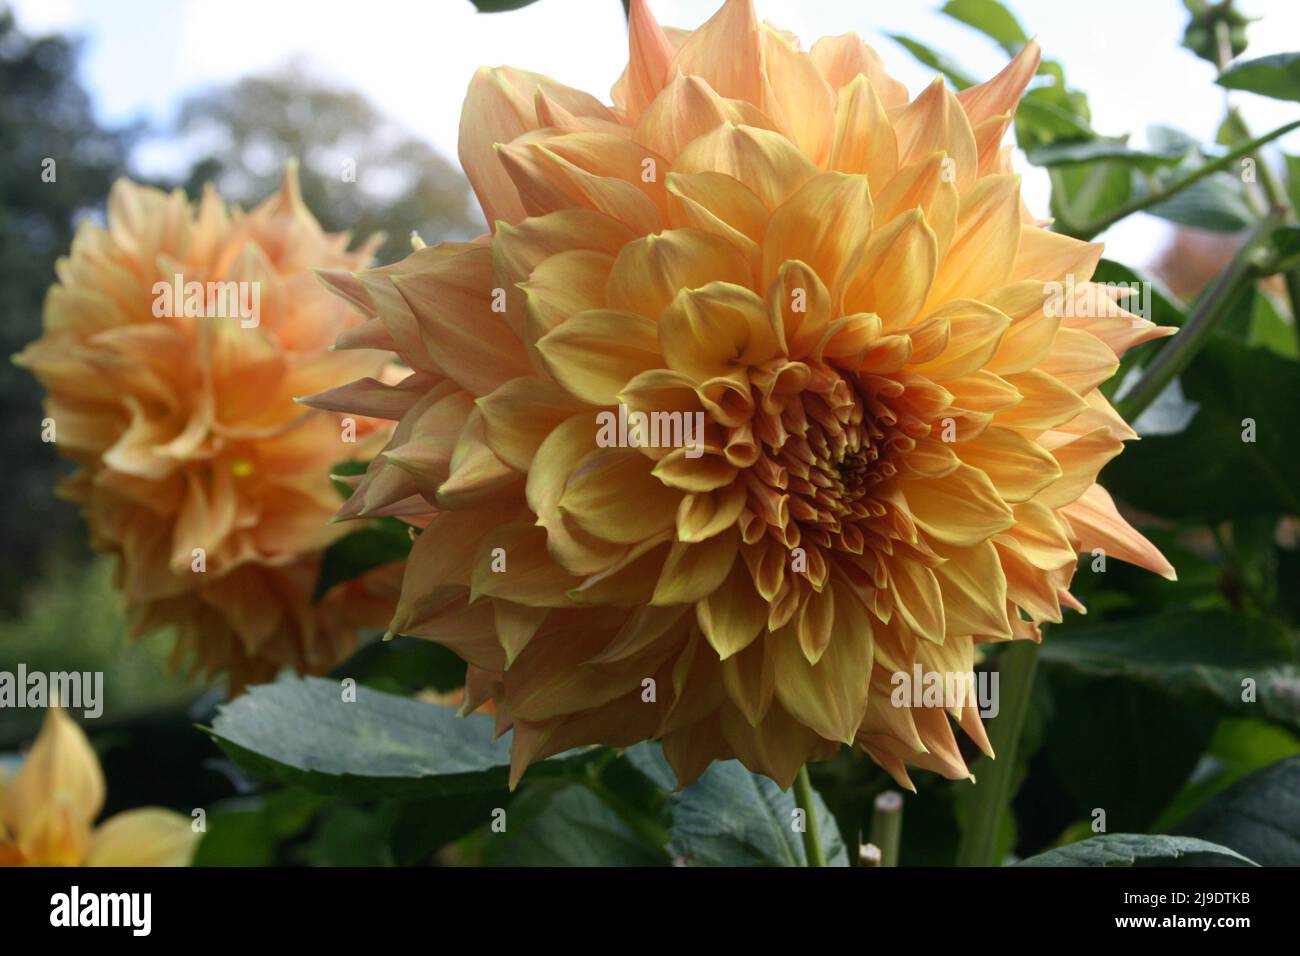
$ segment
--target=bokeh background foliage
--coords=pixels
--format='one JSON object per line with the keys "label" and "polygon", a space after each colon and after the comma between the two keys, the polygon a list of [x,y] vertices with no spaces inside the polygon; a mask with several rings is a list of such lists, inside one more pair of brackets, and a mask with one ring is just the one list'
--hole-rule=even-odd
{"label": "bokeh background foliage", "polygon": [[[1294,439],[1300,392],[1296,305],[1300,300],[1300,157],[1278,152],[1274,131],[1250,130],[1229,101],[1214,143],[1163,126],[1147,130],[1141,147],[1096,131],[1085,91],[1073,86],[1050,50],[1016,117],[1015,142],[1050,178],[1053,228],[1087,239],[1140,210],[1176,225],[1174,245],[1149,300],[1154,322],[1185,327],[1182,336],[1134,348],[1108,389],[1144,435],[1103,471],[1101,481],[1179,570],[1176,583],[1084,554],[1072,588],[1090,611],[1052,627],[1030,666],[993,647],[982,668],[1029,671],[1023,708],[1009,707],[1007,681],[992,739],[1012,741],[996,768],[969,752],[978,785],[917,774],[918,792],[905,797],[897,862],[907,866],[1032,860],[1045,864],[1300,864],[1300,444]],[[88,728],[109,776],[109,810],[151,802],[209,813],[197,863],[209,865],[802,865],[806,846],[788,827],[795,797],[729,761],[681,792],[656,745],[576,751],[538,764],[513,793],[507,787],[508,741],[492,741],[490,719],[428,702],[461,686],[465,667],[446,650],[409,637],[370,642],[332,676],[282,679],[230,702],[167,671],[168,635],[126,645],[108,567],[89,557],[74,515],[50,496],[61,468],[39,437],[39,393],[24,373],[0,370],[10,468],[0,593],[0,669],[104,670],[109,700],[131,701]],[[328,228],[388,233],[381,260],[400,258],[412,228],[431,241],[474,231],[465,185],[454,167],[353,93],[294,68],[213,90],[186,103],[168,135],[204,143],[191,169],[171,183],[191,190],[211,179],[231,198],[248,204],[265,194],[285,157],[302,158],[304,196]],[[0,153],[0,283],[9,353],[37,335],[41,298],[78,217],[95,214],[138,137],[158,130],[99,128],[76,76],[77,43],[63,37],[28,37],[0,13]],[[1250,59],[1250,20],[1232,5],[1186,0],[1185,55],[1213,62],[1231,95],[1300,101],[1300,53]],[[875,798],[893,784],[864,757],[847,752],[811,768],[821,845],[829,865],[852,865],[873,831]],[[337,544],[326,559],[321,588],[403,555],[407,538],[393,523],[373,522]],[[998,0],[949,0],[941,10],[970,28],[970,40],[1017,53],[1033,30]],[[962,88],[972,82],[959,53],[896,34],[900,47]],[[0,750],[13,756],[32,739],[40,713],[13,710],[0,716]],[[369,192],[338,184],[337,160],[348,155],[391,172]],[[74,188],[44,189],[30,172],[47,155],[74,157]],[[1104,259],[1097,280],[1151,281],[1126,264]],[[504,13],[524,0],[478,0],[481,11]],[[344,678],[356,682],[356,701],[337,716]],[[1188,252],[1198,241],[1217,250],[1207,263]],[[1107,117],[1104,128],[1138,119]]]}

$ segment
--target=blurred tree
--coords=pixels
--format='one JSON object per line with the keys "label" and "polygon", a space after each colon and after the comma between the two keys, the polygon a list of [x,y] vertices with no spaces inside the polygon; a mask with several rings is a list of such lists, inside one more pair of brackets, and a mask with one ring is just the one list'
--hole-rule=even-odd
{"label": "blurred tree", "polygon": [[[95,121],[87,94],[78,81],[79,45],[63,36],[30,37],[18,28],[10,11],[0,8],[0,178],[0,354],[11,355],[40,334],[43,296],[54,279],[54,261],[70,247],[76,218],[102,207],[113,179],[121,172],[134,131],[104,129]],[[4,409],[0,432],[7,474],[0,534],[0,612],[16,612],[24,588],[54,550],[85,550],[75,509],[55,499],[52,488],[66,471],[52,446],[41,442],[41,391],[30,375],[7,362],[0,363],[0,401]]]}
{"label": "blurred tree", "polygon": [[413,229],[431,244],[447,236],[464,237],[482,230],[470,212],[466,182],[460,171],[425,143],[415,138],[355,92],[336,88],[310,74],[302,63],[294,63],[271,75],[246,78],[226,87],[205,91],[183,102],[176,128],[201,157],[192,167],[184,187],[193,195],[210,180],[227,199],[249,206],[275,190],[287,159],[298,157],[304,200],[328,230],[351,230],[356,240],[381,230],[388,238],[378,254],[381,262],[393,262],[410,252],[409,235]]}

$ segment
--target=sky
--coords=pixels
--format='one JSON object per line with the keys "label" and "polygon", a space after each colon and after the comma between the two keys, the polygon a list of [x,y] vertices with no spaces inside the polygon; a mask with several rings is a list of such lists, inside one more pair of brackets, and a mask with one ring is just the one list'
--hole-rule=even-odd
{"label": "sky", "polygon": [[[140,120],[162,127],[172,119],[180,102],[190,94],[301,58],[313,64],[313,72],[360,93],[454,161],[462,94],[477,66],[510,64],[607,97],[627,58],[626,33],[620,0],[542,0],[520,11],[480,15],[468,0],[37,0],[9,0],[23,30],[72,32],[84,38],[83,77],[100,119],[111,124]],[[1108,135],[1131,134],[1133,144],[1142,145],[1146,124],[1171,125],[1210,142],[1223,113],[1224,92],[1214,84],[1214,68],[1178,47],[1187,14],[1179,0],[1011,0],[1010,5],[1047,55],[1063,63],[1069,83],[1088,92],[1095,128]],[[906,33],[953,57],[971,74],[982,78],[998,71],[1007,58],[992,42],[938,12],[939,0],[755,0],[758,16],[800,36],[806,49],[819,36],[855,31],[880,51],[888,69],[916,94],[934,76],[885,34]],[[1251,31],[1250,57],[1285,51],[1300,38],[1300,3],[1295,0],[1241,0],[1240,8],[1265,20]],[[1166,228],[1150,216],[1132,217],[1106,234],[1109,255],[1138,266],[1153,257]],[[1294,104],[1234,93],[1253,132],[1260,133],[1297,117]],[[695,27],[709,17],[720,0],[649,0],[659,21],[669,26]],[[174,145],[154,143],[133,158],[143,172],[170,172],[185,164]],[[1047,175],[1021,162],[1026,200],[1036,213],[1047,216]],[[1292,151],[1300,151],[1300,134],[1282,141]]]}

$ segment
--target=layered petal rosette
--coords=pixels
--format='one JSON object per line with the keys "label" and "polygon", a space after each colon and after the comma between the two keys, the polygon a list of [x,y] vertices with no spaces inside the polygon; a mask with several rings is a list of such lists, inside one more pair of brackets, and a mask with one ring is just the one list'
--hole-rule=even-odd
{"label": "layered petal rosette", "polygon": [[110,193],[107,226],[83,224],[45,302],[44,334],[16,358],[46,386],[49,438],[80,467],[59,491],[82,508],[96,549],[115,555],[131,633],[175,627],[178,659],[191,658],[204,672],[228,672],[232,688],[271,678],[283,667],[315,672],[335,665],[354,645],[358,623],[392,611],[371,579],[334,590],[319,605],[312,602],[322,549],[349,529],[328,524],[339,498],[328,477],[333,463],[370,454],[386,435],[382,423],[314,411],[293,399],[353,375],[378,374],[387,359],[375,353],[333,353],[328,347],[342,331],[358,324],[356,312],[327,292],[312,268],[362,268],[370,262],[372,244],[349,253],[347,236],[326,234],[303,204],[291,169],[280,192],[249,213],[228,207],[210,187],[193,206],[179,190],[170,195],[121,180]]}
{"label": "layered petal rosette", "polygon": [[[906,785],[908,763],[958,778],[968,775],[951,723],[988,748],[973,699],[927,707],[890,701],[894,673],[971,671],[979,643],[1039,638],[1039,623],[1061,620],[1078,551],[1096,548],[1168,575],[1173,569],[1121,516],[1094,478],[1133,433],[1098,390],[1129,346],[1168,332],[1124,311],[1091,277],[1101,248],[1045,230],[1026,213],[1003,139],[1039,55],[1032,43],[993,80],[955,95],[938,79],[913,100],[855,35],[823,39],[804,53],[790,35],[756,21],[748,1],[732,0],[696,32],[661,29],[641,2],[631,4],[630,62],[607,107],[590,95],[515,69],[480,70],[471,83],[461,123],[461,158],[493,231],[478,241],[421,249],[396,266],[328,279],[370,318],[338,346],[398,353],[412,373],[396,387],[368,379],[314,397],[317,407],[395,419],[396,431],[342,513],[401,516],[419,528],[392,631],[440,641],[470,662],[466,708],[491,698],[500,728],[513,728],[514,770],[575,745],[658,739],[682,782],[693,781],[712,760],[733,757],[787,785],[803,762],[858,745]],[[1108,309],[1071,309],[1074,298],[1102,295]]]}

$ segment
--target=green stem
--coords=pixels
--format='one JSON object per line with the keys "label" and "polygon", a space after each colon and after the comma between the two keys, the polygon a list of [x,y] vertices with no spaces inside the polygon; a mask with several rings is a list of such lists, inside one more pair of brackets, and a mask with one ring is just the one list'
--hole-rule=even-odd
{"label": "green stem", "polygon": [[1135,387],[1117,403],[1116,410],[1128,421],[1133,421],[1190,363],[1228,310],[1236,296],[1250,284],[1261,271],[1259,252],[1271,239],[1273,233],[1283,220],[1282,212],[1275,210],[1262,220],[1225,269],[1221,271],[1202,294],[1188,320],[1178,334],[1170,340],[1146,369]]}
{"label": "green stem", "polygon": [[1063,224],[1071,235],[1082,238],[1091,238],[1125,217],[1160,203],[1204,178],[1226,168],[1236,161],[1252,153],[1261,146],[1300,127],[1300,119],[1235,147],[1223,156],[1202,165],[1161,189],[1154,190],[1141,197],[1115,209],[1099,218],[1080,225],[1067,222]]}
{"label": "green stem", "polygon": [[1005,647],[998,657],[999,677],[998,697],[1001,707],[998,716],[989,723],[989,738],[996,760],[985,758],[979,762],[980,771],[971,809],[958,850],[956,862],[959,866],[999,866],[998,847],[1003,818],[1009,811],[1018,764],[1020,742],[1030,704],[1038,659],[1038,645],[1030,641],[1016,641]]}
{"label": "green stem", "polygon": [[897,791],[887,790],[877,796],[874,802],[869,841],[880,849],[881,857],[880,865],[886,867],[897,866],[901,839],[903,803],[902,797]]}
{"label": "green stem", "polygon": [[804,828],[802,836],[808,867],[826,867],[826,861],[820,838],[819,825],[813,795],[813,791],[806,765],[801,767],[794,781],[794,793],[796,805],[804,811]]}

